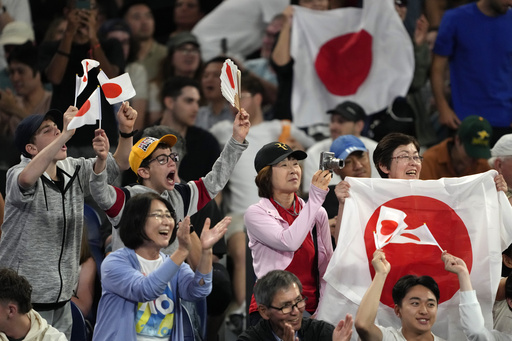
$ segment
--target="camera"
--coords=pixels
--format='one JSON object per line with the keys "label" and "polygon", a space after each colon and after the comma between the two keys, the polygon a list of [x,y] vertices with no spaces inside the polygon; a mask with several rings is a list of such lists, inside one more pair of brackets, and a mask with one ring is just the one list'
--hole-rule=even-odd
{"label": "camera", "polygon": [[332,170],[337,169],[342,169],[344,166],[344,160],[342,159],[335,158],[335,154],[332,152],[321,152],[320,159],[319,169],[324,170],[330,170],[332,173]]}

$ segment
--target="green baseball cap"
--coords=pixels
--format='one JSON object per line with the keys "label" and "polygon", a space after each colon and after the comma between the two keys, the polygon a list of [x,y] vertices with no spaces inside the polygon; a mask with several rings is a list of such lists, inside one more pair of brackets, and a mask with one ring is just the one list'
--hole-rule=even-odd
{"label": "green baseball cap", "polygon": [[490,139],[492,135],[492,128],[489,122],[483,117],[475,115],[470,115],[464,119],[459,127],[457,135],[459,136],[460,140],[463,144],[466,152],[471,158],[481,158],[488,159],[491,157],[490,146]]}

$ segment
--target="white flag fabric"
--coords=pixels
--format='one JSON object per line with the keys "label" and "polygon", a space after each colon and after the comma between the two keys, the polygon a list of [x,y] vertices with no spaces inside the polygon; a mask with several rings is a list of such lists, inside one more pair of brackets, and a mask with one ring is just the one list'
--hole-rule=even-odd
{"label": "white flag fabric", "polygon": [[71,121],[68,126],[68,130],[79,128],[85,125],[91,125],[96,124],[96,120],[101,120],[101,102],[100,91],[98,87],[84,103],[75,116]]}
{"label": "white flag fabric", "polygon": [[346,100],[351,100],[361,105],[368,115],[386,108],[395,98],[406,94],[412,80],[414,69],[414,58],[412,42],[391,1],[375,0],[364,0],[362,8],[343,8],[326,11],[316,11],[294,5],[293,26],[291,37],[291,55],[294,60],[294,74],[292,90],[292,110],[294,123],[300,127],[330,122],[326,111]]}
{"label": "white flag fabric", "polygon": [[131,79],[128,73],[123,74],[114,78],[110,79],[108,77],[101,69],[97,77],[100,84],[103,92],[107,100],[111,105],[125,101],[135,96],[136,92],[132,84]]}
{"label": "white flag fabric", "polygon": [[[493,178],[498,173],[493,170],[480,174],[458,178],[443,178],[439,180],[405,180],[362,178],[346,178],[350,185],[350,197],[346,199],[338,243],[324,278],[328,284],[319,307],[318,318],[336,324],[348,313],[355,315],[361,300],[372,280],[374,272],[371,262],[375,248],[374,232],[383,206],[402,211],[406,214],[404,221],[408,226],[426,228],[443,249],[463,259],[468,267],[473,285],[477,293],[487,328],[492,329],[492,308],[501,273],[501,253],[512,241],[512,208],[503,192],[497,192]],[[392,287],[401,276],[408,274],[433,276],[440,288],[440,299],[437,318],[433,330],[435,334],[447,340],[466,340],[460,328],[458,282],[457,276],[444,270],[439,248],[431,243],[410,243],[402,244],[391,242],[383,248],[391,267],[382,295],[376,323],[380,325],[400,327],[400,321],[393,312]],[[418,233],[419,238],[429,238],[427,234]],[[357,334],[354,330],[353,340],[357,340]]]}
{"label": "white flag fabric", "polygon": [[87,85],[89,80],[88,76],[88,72],[93,68],[97,67],[100,63],[98,61],[91,59],[83,59],[81,62],[83,69],[83,75],[79,77],[77,74],[76,84],[77,88],[75,90],[75,104],[76,102],[76,98],[80,95]]}

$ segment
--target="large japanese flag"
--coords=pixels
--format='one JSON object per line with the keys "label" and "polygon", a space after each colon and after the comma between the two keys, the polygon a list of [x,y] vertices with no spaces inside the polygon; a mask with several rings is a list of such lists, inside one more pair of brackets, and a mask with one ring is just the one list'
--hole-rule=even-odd
{"label": "large japanese flag", "polygon": [[[392,267],[384,287],[376,322],[381,325],[400,327],[400,321],[393,312],[392,287],[404,274],[431,275],[438,283],[441,292],[437,318],[432,332],[447,340],[466,340],[459,326],[459,285],[456,275],[446,272],[441,261],[441,251],[428,234],[419,232],[427,227],[441,248],[465,260],[484,315],[486,327],[492,329],[492,308],[501,272],[501,253],[512,241],[512,208],[503,192],[497,192],[493,178],[497,173],[493,170],[485,173],[459,178],[445,178],[438,180],[404,180],[361,178],[346,178],[350,185],[350,197],[346,200],[338,243],[324,278],[328,284],[320,304],[318,318],[335,324],[349,312],[355,316],[361,299],[372,281],[374,273],[371,261],[375,247],[374,231],[379,230],[379,223],[386,226],[379,232],[390,236],[394,233],[393,225],[400,229],[401,219],[407,226],[406,230],[418,238],[414,242],[394,241],[382,247]],[[383,208],[400,211],[405,214],[387,214],[384,221],[381,216]],[[358,334],[354,331],[354,341]]]}
{"label": "large japanese flag", "polygon": [[101,100],[99,86],[84,103],[75,116],[71,121],[68,126],[69,130],[78,128],[84,125],[91,125],[96,124],[96,120],[100,120],[100,129],[101,127]]}
{"label": "large japanese flag", "polygon": [[317,11],[295,6],[294,11],[291,41],[291,55],[295,61],[292,94],[292,109],[294,123],[300,127],[329,122],[325,112],[346,100],[352,100],[361,105],[369,115],[385,108],[398,96],[402,96],[406,94],[412,80],[414,68],[414,58],[412,42],[390,0],[363,0],[363,8],[344,8],[327,11]]}
{"label": "large japanese flag", "polygon": [[122,102],[131,98],[135,96],[136,92],[132,84],[131,79],[128,73],[125,73],[110,80],[103,70],[100,70],[97,77],[100,84],[103,92],[107,100],[111,105]]}

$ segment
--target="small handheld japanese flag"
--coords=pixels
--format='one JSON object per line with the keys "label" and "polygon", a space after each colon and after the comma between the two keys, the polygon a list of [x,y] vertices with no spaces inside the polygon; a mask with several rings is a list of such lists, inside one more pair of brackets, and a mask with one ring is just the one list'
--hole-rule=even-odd
{"label": "small handheld japanese flag", "polygon": [[82,127],[84,125],[91,125],[96,124],[96,120],[101,120],[101,101],[99,88],[97,88],[85,102],[79,110],[75,117],[71,121],[68,126],[68,130],[70,130]]}
{"label": "small handheld japanese flag", "polygon": [[131,98],[135,96],[136,92],[132,84],[129,74],[125,73],[121,75],[111,79],[109,79],[105,73],[101,69],[97,77],[100,84],[103,92],[107,100],[111,105],[122,102]]}
{"label": "small handheld japanese flag", "polygon": [[96,67],[100,64],[98,61],[91,59],[83,59],[81,62],[83,69],[83,75],[81,76],[76,75],[75,101],[75,107],[76,105],[76,100],[79,95],[80,95],[87,85],[89,80],[88,73],[91,69]]}

